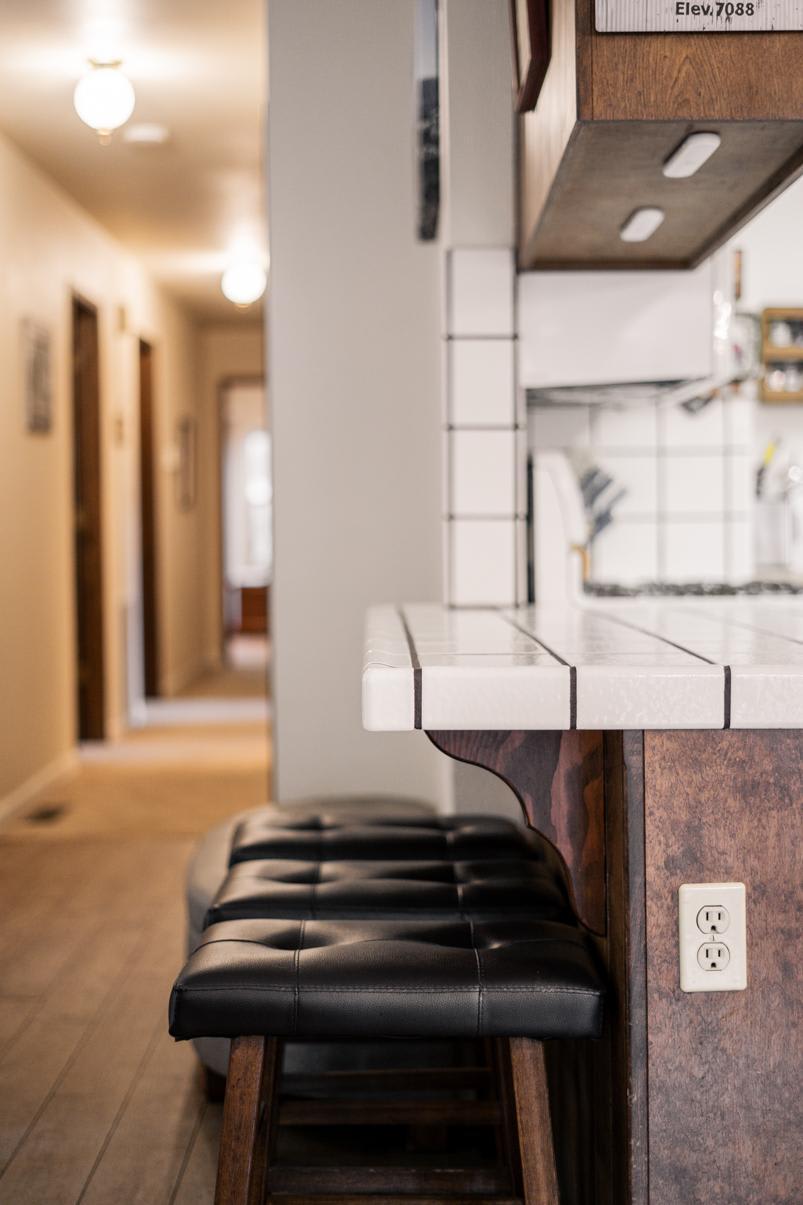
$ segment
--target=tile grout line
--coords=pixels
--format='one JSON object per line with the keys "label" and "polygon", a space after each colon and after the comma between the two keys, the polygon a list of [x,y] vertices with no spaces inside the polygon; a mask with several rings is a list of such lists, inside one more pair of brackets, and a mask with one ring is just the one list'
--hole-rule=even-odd
{"label": "tile grout line", "polygon": [[403,608],[399,607],[398,613],[404,632],[408,647],[413,675],[413,695],[414,727],[417,731],[422,729],[422,708],[423,678],[422,669],[414,639]]}
{"label": "tile grout line", "polygon": [[[732,617],[721,617],[717,620],[724,624],[738,627],[761,634],[768,637],[783,641],[789,641],[795,644],[803,645],[803,639],[772,631]],[[696,609],[688,608],[689,613],[710,619],[710,616],[705,616],[704,612]]]}
{"label": "tile grout line", "polygon": [[671,646],[680,651],[714,667],[721,667],[723,671],[723,728],[730,728],[731,694],[731,668],[704,656],[681,644],[657,633],[616,616],[610,615],[602,611],[595,611],[592,613],[600,615],[608,620],[644,634]]}
{"label": "tile grout line", "polygon": [[509,624],[542,648],[559,663],[569,669],[570,691],[570,729],[575,730],[577,726],[577,667],[563,658],[539,638],[518,623],[508,614],[500,611],[500,617]]}

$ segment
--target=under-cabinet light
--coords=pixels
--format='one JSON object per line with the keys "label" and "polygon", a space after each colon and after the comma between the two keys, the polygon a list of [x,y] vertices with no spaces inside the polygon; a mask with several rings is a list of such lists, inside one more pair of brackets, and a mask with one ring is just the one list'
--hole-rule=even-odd
{"label": "under-cabinet light", "polygon": [[657,230],[664,220],[665,214],[662,209],[655,207],[643,207],[634,211],[620,229],[620,237],[623,242],[641,242],[647,240]]}
{"label": "under-cabinet light", "polygon": [[695,174],[706,161],[711,157],[721,144],[721,138],[719,134],[711,132],[701,132],[689,135],[665,162],[662,169],[664,176],[671,178],[686,178]]}

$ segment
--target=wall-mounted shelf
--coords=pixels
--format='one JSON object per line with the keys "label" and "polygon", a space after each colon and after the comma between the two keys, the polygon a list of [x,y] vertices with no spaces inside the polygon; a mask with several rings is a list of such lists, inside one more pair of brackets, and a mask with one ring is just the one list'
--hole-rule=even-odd
{"label": "wall-mounted shelf", "polygon": [[[719,32],[598,32],[594,0],[551,0],[551,58],[535,109],[520,116],[519,167],[520,199],[519,265],[523,270],[640,268],[685,269],[698,265],[803,170],[803,74],[800,70],[801,34],[793,31]],[[690,177],[677,178],[662,169],[691,135],[718,135],[719,146]],[[623,240],[621,231],[638,209],[661,210],[664,220],[642,241]],[[628,12],[644,13],[649,6],[628,3]]]}
{"label": "wall-mounted shelf", "polygon": [[761,399],[766,403],[803,403],[803,308],[773,307],[764,310],[761,316],[763,377],[761,384]]}

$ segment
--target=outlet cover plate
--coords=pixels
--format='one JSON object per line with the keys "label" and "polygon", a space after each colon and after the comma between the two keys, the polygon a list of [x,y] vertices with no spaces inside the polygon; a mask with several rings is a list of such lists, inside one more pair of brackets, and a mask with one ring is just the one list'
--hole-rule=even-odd
{"label": "outlet cover plate", "polygon": [[[680,886],[678,896],[680,976],[680,989],[687,993],[744,990],[747,984],[746,929],[746,892],[744,883],[730,882],[724,883],[684,884]],[[729,914],[728,927],[721,937],[713,937],[699,929],[697,918],[701,909],[716,906],[725,907]],[[722,970],[703,970],[698,961],[699,948],[712,941],[727,945],[730,957],[727,966]]]}

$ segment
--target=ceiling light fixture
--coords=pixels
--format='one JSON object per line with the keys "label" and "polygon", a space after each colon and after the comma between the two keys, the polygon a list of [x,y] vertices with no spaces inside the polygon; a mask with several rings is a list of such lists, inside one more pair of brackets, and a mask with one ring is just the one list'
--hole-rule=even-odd
{"label": "ceiling light fixture", "polygon": [[712,132],[700,132],[689,135],[676,149],[665,162],[662,169],[664,176],[671,178],[687,178],[695,174],[720,146],[721,138],[719,134]]}
{"label": "ceiling light fixture", "polygon": [[264,293],[267,285],[267,272],[257,258],[237,258],[228,265],[222,275],[221,282],[221,290],[226,298],[239,307],[244,308],[256,302]]}
{"label": "ceiling light fixture", "polygon": [[620,240],[627,242],[643,242],[652,236],[664,220],[665,214],[662,209],[655,207],[642,207],[634,211],[620,229]]}
{"label": "ceiling light fixture", "polygon": [[101,144],[108,144],[114,131],[127,122],[133,112],[135,104],[135,92],[130,80],[120,69],[121,64],[119,60],[104,62],[90,59],[91,68],[78,82],[74,91],[73,102],[76,113],[84,123],[97,131]]}

